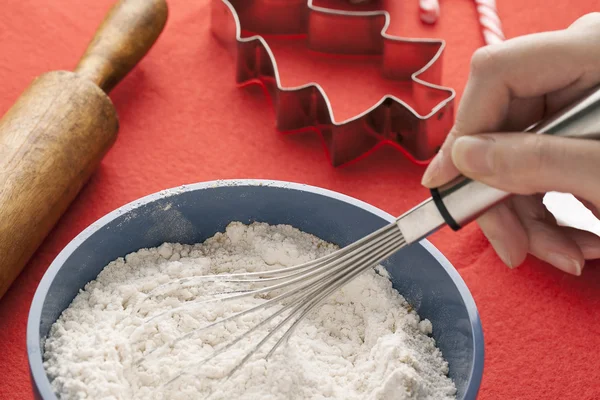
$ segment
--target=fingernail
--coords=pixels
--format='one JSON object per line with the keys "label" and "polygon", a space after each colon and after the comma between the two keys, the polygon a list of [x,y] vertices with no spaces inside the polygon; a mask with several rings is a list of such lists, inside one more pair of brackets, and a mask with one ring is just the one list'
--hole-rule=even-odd
{"label": "fingernail", "polygon": [[562,254],[555,253],[551,253],[547,255],[547,261],[559,269],[565,272],[576,276],[580,276],[582,271],[582,265],[576,260]]}
{"label": "fingernail", "polygon": [[515,268],[514,267],[510,257],[510,253],[506,250],[506,248],[501,242],[497,241],[490,241],[493,247],[497,254],[504,263],[511,269]]}
{"label": "fingernail", "polygon": [[485,136],[462,136],[456,140],[453,146],[452,153],[453,160],[458,169],[467,172],[478,174],[489,174],[493,172],[493,166],[492,162],[491,151],[494,140]]}
{"label": "fingernail", "polygon": [[443,151],[440,149],[437,154],[430,163],[424,174],[422,178],[421,184],[426,187],[429,187],[431,184],[439,174],[441,163],[441,159],[443,156]]}

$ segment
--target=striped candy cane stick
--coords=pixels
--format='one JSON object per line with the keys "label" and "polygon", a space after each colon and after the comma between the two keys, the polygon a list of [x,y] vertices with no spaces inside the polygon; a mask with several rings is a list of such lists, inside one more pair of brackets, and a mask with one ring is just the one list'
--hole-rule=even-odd
{"label": "striped candy cane stick", "polygon": [[499,43],[505,40],[505,37],[502,28],[501,22],[497,12],[495,0],[475,0],[479,17],[479,21],[485,42],[489,45]]}
{"label": "striped candy cane stick", "polygon": [[[481,28],[485,43],[489,45],[499,43],[505,40],[501,22],[496,7],[496,0],[475,0]],[[440,9],[439,0],[419,0],[419,15],[422,22],[429,24],[434,24],[438,19],[440,15]],[[365,3],[371,0],[347,0],[353,4]]]}
{"label": "striped candy cane stick", "polygon": [[[495,0],[475,0],[479,17],[479,21],[484,39],[486,44],[490,45],[504,41],[505,37],[503,32],[501,22],[497,10]],[[424,23],[433,24],[438,20],[440,13],[440,8],[438,0],[419,0],[419,8],[420,18]]]}

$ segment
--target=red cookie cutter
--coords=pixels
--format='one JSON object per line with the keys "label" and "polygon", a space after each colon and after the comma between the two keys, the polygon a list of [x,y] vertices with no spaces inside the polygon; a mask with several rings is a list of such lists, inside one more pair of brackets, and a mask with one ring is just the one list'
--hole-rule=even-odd
{"label": "red cookie cutter", "polygon": [[[453,125],[455,90],[440,85],[442,68],[442,54],[446,44],[443,40],[403,38],[386,34],[390,19],[388,11],[350,11],[320,7],[313,4],[313,0],[212,0],[211,29],[215,37],[233,52],[236,58],[236,80],[238,84],[258,83],[264,86],[270,95],[276,111],[276,128],[282,132],[316,129],[321,134],[329,157],[333,166],[339,166],[366,156],[385,144],[393,145],[417,164],[427,164],[436,153]],[[381,61],[381,73],[385,79],[410,82],[413,100],[420,110],[431,110],[425,115],[421,115],[407,103],[392,95],[387,95],[369,109],[349,119],[339,122],[334,120],[330,102],[322,88],[316,82],[297,87],[282,87],[275,59],[271,50],[261,35],[302,35],[306,37],[306,47],[317,52],[348,55],[378,55]],[[242,37],[242,27],[255,35]]]}

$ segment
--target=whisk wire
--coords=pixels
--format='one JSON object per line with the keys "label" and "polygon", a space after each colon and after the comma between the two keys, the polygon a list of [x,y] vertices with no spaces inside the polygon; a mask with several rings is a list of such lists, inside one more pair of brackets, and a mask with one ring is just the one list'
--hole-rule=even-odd
{"label": "whisk wire", "polygon": [[[170,316],[178,312],[191,306],[197,306],[213,302],[239,299],[245,297],[254,296],[258,294],[266,293],[289,286],[307,279],[318,275],[331,267],[326,261],[319,261],[318,264],[304,274],[288,281],[258,289],[245,291],[227,292],[214,294],[215,298],[204,300],[196,300],[185,303],[184,305],[167,310],[149,318],[143,323],[149,323],[155,320],[166,316]],[[400,231],[392,224],[380,229],[379,234],[383,236],[378,240],[384,240]],[[356,255],[356,251],[351,251],[339,258],[337,262],[345,260],[352,256]],[[215,297],[220,295],[224,297]]]}
{"label": "whisk wire", "polygon": [[[318,271],[313,271],[300,279],[298,278],[284,284],[274,285],[261,289],[224,297],[219,297],[198,302],[193,302],[196,306],[212,302],[232,300],[253,295],[272,291],[292,284],[304,280],[305,284],[297,288],[277,296],[263,303],[196,329],[160,347],[151,350],[137,362],[138,365],[144,362],[146,358],[151,356],[166,347],[170,347],[199,333],[206,330],[232,320],[259,310],[269,308],[294,295],[301,291],[309,288],[320,279],[316,273]],[[336,261],[340,264],[333,273],[344,269],[347,263],[356,262],[355,258],[361,256],[360,252],[354,252],[345,255]],[[157,314],[144,322],[149,323],[162,317],[167,315],[171,315],[187,307],[185,305]],[[399,231],[382,231],[382,239],[375,242],[376,246],[383,246],[390,237],[393,238]],[[321,267],[321,273],[326,269],[332,269],[330,264]],[[316,276],[306,282],[306,278],[309,278],[315,275]]]}
{"label": "whisk wire", "polygon": [[265,271],[248,272],[228,274],[209,275],[181,278],[158,286],[150,291],[140,302],[137,308],[134,308],[133,313],[139,312],[141,305],[144,301],[168,287],[173,286],[178,289],[182,287],[189,287],[198,286],[198,284],[189,284],[193,281],[211,281],[234,282],[241,282],[237,280],[233,281],[228,281],[228,279],[246,277],[260,277],[276,275],[306,269],[317,265],[321,265],[330,260],[347,254],[353,251],[372,239],[377,237],[386,232],[392,231],[397,226],[394,224],[388,224],[357,241],[351,244],[322,257],[294,266]]}
{"label": "whisk wire", "polygon": [[310,304],[306,308],[306,309],[278,341],[269,352],[266,357],[268,359],[276,350],[280,346],[282,342],[287,340],[292,334],[301,321],[308,315],[313,308],[319,305],[328,298],[331,294],[366,270],[375,266],[393,254],[406,244],[403,239],[385,248],[382,255],[379,255],[370,260],[363,265],[353,269],[339,281],[329,288]]}
{"label": "whisk wire", "polygon": [[[382,229],[379,233],[383,236],[378,238],[377,237],[353,257],[344,257],[346,260],[339,259],[327,269],[333,270],[324,277],[311,280],[306,284],[271,300],[279,302],[282,296],[293,296],[306,290],[305,294],[286,305],[221,348],[213,352],[210,356],[195,364],[193,370],[203,365],[234,346],[244,338],[260,328],[268,324],[278,316],[290,308],[295,307],[288,316],[274,327],[270,328],[260,342],[253,347],[233,368],[228,374],[228,378],[234,374],[266,343],[284,326],[296,317],[296,319],[266,355],[267,360],[284,341],[288,339],[299,324],[311,311],[338,289],[367,269],[375,266],[403,246],[405,242],[399,230]],[[211,324],[215,325],[240,316],[246,313],[245,311]],[[185,374],[193,373],[188,371],[178,375],[166,384],[170,384]],[[209,326],[207,326],[184,335],[188,337]],[[257,306],[252,309],[261,308]]]}

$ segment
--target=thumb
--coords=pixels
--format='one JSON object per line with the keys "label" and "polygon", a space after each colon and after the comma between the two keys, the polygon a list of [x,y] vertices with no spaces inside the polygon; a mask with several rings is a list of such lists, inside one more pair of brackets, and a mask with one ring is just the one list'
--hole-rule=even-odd
{"label": "thumb", "polygon": [[500,133],[458,137],[452,147],[452,160],[456,167],[467,177],[514,194],[529,194],[553,191],[568,193],[585,198],[596,205],[600,204],[600,142],[587,139],[578,139],[528,133]]}

